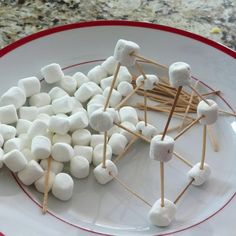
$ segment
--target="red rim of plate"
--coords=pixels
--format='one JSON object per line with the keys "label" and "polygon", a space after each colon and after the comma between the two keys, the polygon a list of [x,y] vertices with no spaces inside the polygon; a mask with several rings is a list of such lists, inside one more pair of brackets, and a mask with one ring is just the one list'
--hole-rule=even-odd
{"label": "red rim of plate", "polygon": [[[102,21],[81,22],[59,26],[41,31],[30,35],[18,40],[7,46],[1,49],[0,50],[0,58],[7,54],[19,47],[32,41],[40,38],[45,36],[60,32],[80,28],[92,27],[107,26],[123,26],[144,28],[148,28],[156,30],[164,31],[176,34],[190,38],[208,45],[236,59],[236,52],[229,48],[223,45],[211,40],[190,32],[174,28],[167,26],[154,24],[150,23],[129,21],[113,20],[106,21],[102,20]],[[172,232],[161,234],[162,236],[180,232],[194,227],[206,221],[214,216],[229,204],[229,202],[236,196],[235,192],[232,197],[219,209],[211,215],[205,219],[195,224],[185,228]],[[74,227],[79,228],[86,231],[102,235],[108,235],[84,228],[72,224],[58,217],[50,212],[51,215],[64,222]],[[22,189],[28,197],[41,207],[28,193],[23,186],[13,174],[13,176]],[[221,97],[226,103],[232,111],[234,111],[227,101]]]}

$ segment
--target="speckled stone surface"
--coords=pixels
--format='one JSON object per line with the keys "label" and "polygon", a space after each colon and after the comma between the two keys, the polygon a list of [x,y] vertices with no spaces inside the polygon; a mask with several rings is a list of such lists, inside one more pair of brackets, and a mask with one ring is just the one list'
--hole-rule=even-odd
{"label": "speckled stone surface", "polygon": [[0,0],[0,48],[20,38],[43,29],[59,25],[75,22],[108,19],[118,19],[140,21],[162,24],[190,31],[214,40],[236,50],[236,0],[170,0],[166,1],[162,0],[74,0],[60,0],[56,1],[52,0]]}

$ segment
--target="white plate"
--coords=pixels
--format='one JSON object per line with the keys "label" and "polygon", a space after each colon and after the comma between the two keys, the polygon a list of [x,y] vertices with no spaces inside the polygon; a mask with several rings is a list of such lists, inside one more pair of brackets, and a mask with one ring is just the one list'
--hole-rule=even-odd
{"label": "white plate", "polygon": [[[43,216],[37,203],[42,201],[42,195],[38,194],[33,188],[27,188],[19,185],[11,174],[5,169],[0,172],[0,231],[7,235],[70,235],[91,235],[95,232],[100,234],[119,235],[158,235],[162,234],[193,235],[233,235],[234,224],[232,218],[236,209],[235,190],[236,183],[235,160],[236,153],[235,142],[236,123],[235,118],[222,116],[217,123],[215,130],[219,140],[221,150],[217,153],[213,153],[208,141],[207,161],[212,167],[213,173],[209,181],[202,187],[191,187],[179,202],[175,221],[168,228],[161,228],[150,226],[146,217],[149,208],[130,194],[114,181],[104,186],[97,185],[92,176],[85,180],[76,181],[74,196],[69,202],[63,203],[50,196],[49,203],[50,214]],[[235,108],[235,96],[236,85],[234,81],[236,72],[235,52],[223,46],[199,36],[183,31],[168,27],[144,23],[113,21],[99,21],[97,22],[81,23],[63,26],[37,33],[16,42],[0,51],[1,93],[10,87],[16,84],[18,79],[32,75],[40,75],[39,71],[42,66],[52,62],[58,62],[64,68],[70,66],[65,71],[69,74],[79,70],[86,72],[100,60],[112,55],[115,43],[120,37],[137,42],[141,47],[143,55],[156,59],[160,62],[167,65],[175,61],[186,61],[191,65],[194,76],[198,78],[211,87],[223,91],[223,97]],[[152,204],[159,198],[159,167],[157,162],[149,160],[148,153],[148,146],[143,143],[137,143],[118,165],[120,178]],[[186,184],[186,173],[188,168],[174,158],[170,163],[166,164],[166,196],[173,201],[179,192]],[[177,142],[175,149],[194,163],[200,160],[201,150],[201,127],[197,126]],[[163,129],[163,117],[150,114],[150,121]],[[231,109],[222,99],[218,99],[220,106],[225,109]]]}

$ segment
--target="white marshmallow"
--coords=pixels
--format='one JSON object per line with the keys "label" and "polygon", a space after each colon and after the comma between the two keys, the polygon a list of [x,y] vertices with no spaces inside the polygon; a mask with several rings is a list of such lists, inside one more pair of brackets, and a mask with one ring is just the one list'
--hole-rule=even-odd
{"label": "white marshmallow", "polygon": [[0,101],[0,106],[14,105],[16,109],[17,109],[24,105],[26,101],[26,96],[23,90],[18,87],[12,87],[9,89],[1,96]]}
{"label": "white marshmallow", "polygon": [[138,123],[138,115],[136,109],[132,108],[134,107],[127,106],[122,107],[119,111],[119,115],[120,115],[121,122],[127,121],[135,125]]}
{"label": "white marshmallow", "polygon": [[123,135],[118,133],[116,133],[114,134],[110,137],[108,144],[111,146],[112,149],[112,153],[115,155],[118,155],[122,153],[123,153],[124,150],[128,142],[127,138]]}
{"label": "white marshmallow", "polygon": [[75,145],[74,147],[74,151],[75,155],[84,157],[85,158],[88,160],[89,164],[92,162],[93,151],[93,147],[89,146],[85,146]]}
{"label": "white marshmallow", "polygon": [[[51,171],[55,174],[56,174],[60,173],[63,169],[64,168],[64,164],[62,162],[58,162],[58,161],[52,159],[51,162],[51,166],[50,171]],[[40,166],[45,170],[49,169],[48,168],[48,159],[44,159],[40,161]]]}
{"label": "white marshmallow", "polygon": [[[45,184],[46,172],[44,172],[43,176],[41,176],[37,181],[36,180],[34,184],[36,189],[37,189],[38,192],[43,193],[44,193],[45,189]],[[48,191],[50,191],[52,187],[54,181],[55,175],[52,171],[49,172],[48,185]]]}
{"label": "white marshmallow", "polygon": [[4,155],[4,163],[11,171],[16,172],[20,171],[26,167],[27,161],[27,160],[23,154],[18,150],[12,150]]}
{"label": "white marshmallow", "polygon": [[65,173],[60,173],[55,176],[52,188],[52,194],[57,198],[63,201],[67,201],[68,200],[72,197],[74,185],[74,182],[70,175],[69,175]]}
{"label": "white marshmallow", "polygon": [[[128,129],[133,132],[136,132],[136,128],[134,124],[127,121],[125,121],[121,123],[122,126]],[[120,131],[120,133],[126,137],[129,143],[131,141],[134,135],[127,131],[121,128]]]}
{"label": "white marshmallow", "polygon": [[57,116],[52,116],[50,119],[48,127],[48,129],[52,132],[62,135],[64,135],[69,131],[70,127],[70,123],[68,118],[65,118]]}
{"label": "white marshmallow", "polygon": [[123,81],[125,81],[129,83],[131,83],[132,79],[132,76],[129,71],[125,66],[121,66],[119,71],[118,74],[117,83],[119,83]]}
{"label": "white marshmallow", "polygon": [[50,84],[53,83],[60,81],[64,75],[64,74],[59,64],[53,63],[48,65],[47,65],[42,68],[41,69],[41,73],[44,78],[46,82]]}
{"label": "white marshmallow", "polygon": [[88,160],[85,157],[81,156],[73,156],[70,163],[70,171],[71,175],[79,179],[86,178],[89,174],[89,170],[90,168]]}
{"label": "white marshmallow", "polygon": [[94,148],[96,146],[99,144],[100,144],[104,143],[104,134],[92,134],[90,144],[90,146]]}
{"label": "white marshmallow", "polygon": [[164,162],[169,162],[167,161],[171,160],[174,148],[174,144],[175,142],[173,138],[169,136],[165,135],[164,140],[160,140],[162,139],[162,135],[155,135],[151,140],[150,146],[150,150],[149,154],[151,159]]}
{"label": "white marshmallow", "polygon": [[42,113],[40,115],[39,113],[36,119],[41,121],[45,123],[47,126],[48,127],[50,119],[50,116],[48,114]]}
{"label": "white marshmallow", "polygon": [[112,115],[113,122],[120,122],[120,116],[118,111],[116,110],[114,109],[116,108],[107,108],[106,110],[109,114],[110,112],[111,117]]}
{"label": "white marshmallow", "polygon": [[191,183],[196,186],[200,186],[201,185],[207,181],[211,173],[211,171],[210,166],[206,163],[204,163],[204,166],[202,170],[200,168],[201,163],[197,163],[188,171],[187,176],[189,180],[193,179],[195,180]]}
{"label": "white marshmallow", "polygon": [[21,153],[24,155],[28,162],[32,160],[36,160],[37,162],[37,159],[33,154],[30,149],[26,148],[22,150],[21,149]]}
{"label": "white marshmallow", "polygon": [[[118,90],[112,89],[112,92],[110,97],[109,104],[112,107],[114,107],[118,105],[122,99],[122,95],[117,91]],[[107,98],[110,91],[110,87],[107,87],[103,92],[104,97],[106,97]]]}
{"label": "white marshmallow", "polygon": [[38,108],[36,106],[26,107],[28,106],[23,106],[19,108],[19,118],[22,119],[28,120],[30,121],[34,121],[36,118],[38,114]]}
{"label": "white marshmallow", "polygon": [[59,87],[54,87],[48,92],[50,93],[48,93],[51,98],[52,102],[54,99],[60,98],[66,96],[68,96],[68,93],[64,92],[66,91]]}
{"label": "white marshmallow", "polygon": [[100,81],[107,76],[107,74],[106,70],[102,69],[104,68],[99,65],[97,65],[88,72],[87,76],[91,82],[92,81],[96,83],[96,84],[100,84]]}
{"label": "white marshmallow", "polygon": [[102,163],[97,166],[93,171],[94,172],[94,176],[98,183],[103,184],[105,184],[109,182],[113,179],[113,175],[115,178],[118,174],[118,170],[116,166],[112,161],[108,160],[106,160],[106,168],[104,168],[102,167]]}
{"label": "white marshmallow", "polygon": [[91,134],[89,130],[85,129],[81,129],[74,131],[72,134],[72,144],[75,145],[81,145],[85,146],[89,145],[89,144],[91,140]]}
{"label": "white marshmallow", "polygon": [[121,131],[121,129],[117,126],[113,126],[110,130],[109,129],[107,133],[108,137],[110,137],[115,133],[120,133]]}
{"label": "white marshmallow", "polygon": [[15,137],[16,135],[16,131],[15,127],[9,125],[1,124],[0,125],[0,133],[5,141],[9,139],[11,139]]}
{"label": "white marshmallow", "polygon": [[142,135],[149,139],[153,138],[158,133],[157,128],[150,124],[145,125],[145,122],[143,121],[139,121],[136,125],[136,129],[141,132]]}
{"label": "white marshmallow", "polygon": [[[104,144],[99,144],[96,146],[95,147],[93,151],[93,165],[95,166],[99,165],[102,161],[103,160],[103,156]],[[112,150],[111,146],[107,144],[106,155],[106,160],[110,160],[112,156]]]}
{"label": "white marshmallow", "polygon": [[17,122],[18,118],[16,111],[16,109],[14,105],[8,105],[6,106],[0,107],[0,122],[4,123],[5,124],[11,124]]}
{"label": "white marshmallow", "polygon": [[32,154],[38,159],[45,159],[49,157],[51,153],[51,141],[47,137],[41,136],[36,136],[32,139],[31,150]]}
{"label": "white marshmallow", "polygon": [[125,97],[130,94],[133,90],[133,88],[132,84],[128,83],[130,82],[122,81],[122,83],[121,81],[117,87],[117,91],[124,97]]}
{"label": "white marshmallow", "polygon": [[209,125],[213,124],[217,121],[218,115],[218,110],[219,110],[218,106],[216,102],[210,99],[207,99],[208,103],[209,101],[210,107],[204,100],[200,101],[197,107],[197,113],[198,117],[204,116],[199,122],[204,125]]}
{"label": "white marshmallow", "polygon": [[105,111],[102,109],[95,111],[91,114],[89,123],[90,123],[91,128],[97,131],[102,132],[107,131],[113,127],[113,118],[110,112],[106,111]]}
{"label": "white marshmallow", "polygon": [[66,143],[70,145],[72,141],[71,136],[68,134],[62,135],[58,134],[54,134],[56,135],[53,135],[52,142],[52,144],[59,143]]}
{"label": "white marshmallow", "polygon": [[11,151],[16,149],[18,150],[22,150],[23,146],[22,145],[22,140],[19,138],[15,138],[7,140],[4,144],[4,152],[7,153]]}
{"label": "white marshmallow", "polygon": [[29,121],[24,119],[19,119],[17,122],[16,126],[17,134],[18,135],[23,133],[27,133],[28,131],[28,130],[32,124],[33,123]]}
{"label": "white marshmallow", "polygon": [[24,92],[27,98],[28,97],[29,97],[40,92],[41,86],[39,79],[36,77],[28,77],[26,78],[20,79],[18,82],[18,87],[22,89]]}
{"label": "white marshmallow", "polygon": [[77,88],[77,83],[76,79],[71,76],[65,76],[61,79],[60,84],[61,88],[65,90],[69,95],[73,95]]}
{"label": "white marshmallow", "polygon": [[89,82],[89,78],[81,72],[76,72],[73,76],[73,77],[77,82],[77,87],[79,87],[84,83]]}
{"label": "white marshmallow", "polygon": [[62,113],[67,113],[72,111],[73,109],[74,102],[72,101],[71,97],[70,97],[66,95],[66,96],[61,97],[56,99],[52,101],[52,107],[53,111],[55,114]]}
{"label": "white marshmallow", "polygon": [[29,137],[27,133],[21,133],[23,134],[19,134],[18,137],[21,141],[21,150],[27,148],[31,148],[31,143],[32,139]]}
{"label": "white marshmallow", "polygon": [[95,96],[91,98],[87,105],[94,104],[100,104],[105,105],[106,101],[106,97],[102,96],[104,95],[98,94],[96,95]]}
{"label": "white marshmallow", "polygon": [[[101,80],[100,83],[101,88],[104,90],[108,87],[110,87],[112,85],[113,79],[115,77],[111,76],[109,77],[107,77]],[[117,82],[117,80],[114,87],[116,88]]]}
{"label": "white marshmallow", "polygon": [[82,110],[80,111],[79,111],[75,113],[69,117],[70,128],[70,132],[71,130],[72,132],[78,129],[82,129],[87,127],[89,122],[88,119],[87,112],[85,112]]}
{"label": "white marshmallow", "polygon": [[71,97],[71,102],[73,107],[72,112],[73,113],[77,111],[75,110],[78,110],[84,107],[82,105],[75,97]]}
{"label": "white marshmallow", "polygon": [[46,93],[42,92],[42,93],[35,94],[29,98],[29,104],[30,106],[34,106],[39,107],[49,105],[51,103],[51,99],[48,93]]}
{"label": "white marshmallow", "polygon": [[169,66],[169,81],[171,86],[177,88],[180,86],[190,86],[191,78],[191,69],[189,65],[187,63],[183,62],[175,62]]}
{"label": "white marshmallow", "polygon": [[156,75],[148,74],[146,75],[147,79],[145,79],[143,75],[138,76],[136,80],[136,85],[139,86],[145,90],[152,90],[154,88],[155,84],[156,84],[159,82],[159,78]]}
{"label": "white marshmallow", "polygon": [[117,64],[118,63],[113,56],[111,56],[107,58],[101,65],[101,67],[108,73],[106,74],[112,75],[114,74]]}
{"label": "white marshmallow", "polygon": [[98,110],[104,109],[104,105],[100,104],[92,103],[93,104],[88,104],[87,107],[87,111],[89,119],[93,113],[94,112]]}
{"label": "white marshmallow", "polygon": [[71,159],[74,155],[74,151],[72,147],[68,144],[64,143],[57,143],[52,146],[52,154],[51,154],[54,160],[61,162],[67,162],[71,160]]}
{"label": "white marshmallow", "polygon": [[55,114],[53,110],[51,103],[50,105],[42,106],[43,107],[38,107],[38,114],[46,114],[50,116]]}
{"label": "white marshmallow", "polygon": [[31,160],[26,166],[23,170],[19,171],[17,175],[21,182],[25,185],[27,185],[27,186],[32,184],[41,177],[42,177],[44,173],[42,168],[35,160]]}
{"label": "white marshmallow", "polygon": [[167,199],[164,199],[164,207],[161,206],[161,199],[158,199],[154,204],[148,214],[148,217],[151,224],[156,226],[163,227],[167,226],[171,223],[175,216],[176,212],[177,209],[175,204]]}
{"label": "white marshmallow", "polygon": [[4,143],[4,139],[2,135],[0,133],[0,149],[2,147]]}
{"label": "white marshmallow", "polygon": [[121,39],[119,39],[115,47],[114,53],[114,57],[121,65],[126,66],[131,66],[135,64],[136,60],[136,58],[130,54],[133,54],[131,53],[139,54],[140,47],[135,43],[133,42]]}
{"label": "white marshmallow", "polygon": [[47,130],[48,126],[47,125],[44,121],[37,119],[34,121],[33,121],[31,126],[28,130],[27,134],[28,134],[30,138],[32,138],[37,135],[40,135],[47,136]]}
{"label": "white marshmallow", "polygon": [[68,116],[66,114],[62,113],[58,113],[57,115],[56,113],[56,117],[67,119],[68,119]]}
{"label": "white marshmallow", "polygon": [[4,160],[4,152],[2,148],[0,148],[0,168],[4,167],[3,166]]}

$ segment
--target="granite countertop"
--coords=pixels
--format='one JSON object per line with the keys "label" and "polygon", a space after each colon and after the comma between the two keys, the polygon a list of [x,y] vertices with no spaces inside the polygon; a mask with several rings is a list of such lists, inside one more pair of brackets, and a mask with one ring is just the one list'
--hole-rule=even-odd
{"label": "granite countertop", "polygon": [[206,0],[202,1],[190,0],[102,0],[60,0],[56,1],[52,0],[0,0],[0,48],[20,38],[43,29],[59,25],[75,22],[108,19],[118,19],[149,22],[167,25],[190,31],[214,40],[236,50],[236,0]]}

